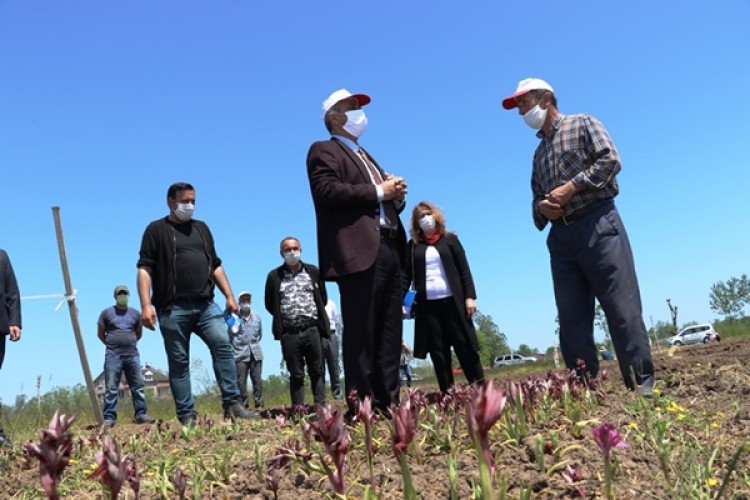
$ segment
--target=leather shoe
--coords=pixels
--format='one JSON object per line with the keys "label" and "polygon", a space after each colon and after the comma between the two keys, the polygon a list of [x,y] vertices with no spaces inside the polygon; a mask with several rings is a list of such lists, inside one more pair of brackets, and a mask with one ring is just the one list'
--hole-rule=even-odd
{"label": "leather shoe", "polygon": [[195,424],[196,420],[196,416],[194,414],[190,414],[179,418],[180,423],[184,427],[192,428]]}
{"label": "leather shoe", "polygon": [[259,413],[254,411],[249,410],[243,406],[241,402],[237,401],[225,408],[225,418],[228,413],[230,418],[249,419],[257,419],[261,418]]}
{"label": "leather shoe", "polygon": [[152,424],[156,422],[156,420],[148,415],[147,414],[143,416],[137,419],[136,418],[136,423],[141,424]]}

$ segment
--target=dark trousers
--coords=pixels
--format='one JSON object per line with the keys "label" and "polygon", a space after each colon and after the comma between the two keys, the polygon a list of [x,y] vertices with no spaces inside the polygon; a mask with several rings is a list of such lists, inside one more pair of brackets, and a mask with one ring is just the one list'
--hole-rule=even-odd
{"label": "dark trousers", "polygon": [[263,398],[262,377],[262,360],[257,360],[251,354],[251,359],[246,361],[235,361],[238,380],[238,385],[242,402],[245,407],[249,407],[247,388],[247,380],[249,375],[252,384],[254,404],[257,409],[264,406]]}
{"label": "dark trousers", "polygon": [[290,375],[290,393],[292,406],[304,405],[304,375],[305,365],[307,365],[307,370],[310,380],[315,404],[323,404],[325,400],[325,393],[323,381],[321,375],[321,344],[319,331],[317,326],[313,326],[299,333],[284,333],[281,338],[282,354]]}
{"label": "dark trousers", "polygon": [[342,395],[340,383],[339,366],[339,348],[338,337],[335,331],[330,331],[330,338],[321,337],[322,360],[321,367],[321,377],[325,386],[326,366],[329,373],[330,379],[331,392],[334,399],[342,399]]}
{"label": "dark trousers", "polygon": [[419,312],[430,333],[430,341],[428,349],[441,392],[445,393],[454,383],[452,368],[451,346],[456,354],[460,365],[469,383],[484,382],[483,370],[478,353],[472,348],[471,343],[465,332],[462,319],[460,315],[466,312],[458,311],[453,297],[443,299],[437,300],[428,300],[421,304]]}
{"label": "dark trousers", "polygon": [[[360,399],[370,395],[374,407],[384,412],[392,403],[397,404],[399,400],[399,385],[398,381],[403,324],[401,311],[403,292],[401,277],[402,270],[395,240],[381,238],[379,251],[374,265],[365,271],[338,278],[344,330],[343,339],[343,355],[346,395],[355,389]],[[350,411],[354,410],[352,403],[348,401]]]}
{"label": "dark trousers", "polygon": [[579,359],[585,362],[587,371],[594,375],[598,374],[599,364],[594,339],[594,320],[595,298],[599,301],[605,314],[625,385],[632,390],[635,385],[653,385],[654,368],[646,330],[642,317],[641,298],[630,243],[620,216],[613,203],[606,203],[569,226],[554,224],[546,240],[551,256],[552,274],[560,324],[560,348],[567,367],[574,370]]}

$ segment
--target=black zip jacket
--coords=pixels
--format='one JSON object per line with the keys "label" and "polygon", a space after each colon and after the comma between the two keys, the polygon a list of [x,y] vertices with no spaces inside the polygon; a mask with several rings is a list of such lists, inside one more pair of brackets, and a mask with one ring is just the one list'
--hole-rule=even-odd
{"label": "black zip jacket", "polygon": [[[157,311],[169,310],[175,301],[176,293],[176,238],[172,224],[168,220],[168,216],[150,223],[144,233],[140,249],[140,257],[137,264],[138,268],[149,268],[152,282],[152,303]],[[191,219],[190,223],[200,234],[203,240],[208,264],[211,295],[209,300],[213,300],[215,287],[214,272],[221,265],[221,261],[216,254],[214,240],[208,227],[203,221]]]}

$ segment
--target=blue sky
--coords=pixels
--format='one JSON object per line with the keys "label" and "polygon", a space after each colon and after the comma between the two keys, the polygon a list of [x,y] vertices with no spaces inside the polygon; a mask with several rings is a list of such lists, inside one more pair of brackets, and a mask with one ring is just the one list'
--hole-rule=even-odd
{"label": "blue sky", "polygon": [[[476,282],[479,310],[492,316],[514,348],[522,343],[544,350],[555,341],[555,310],[544,234],[534,228],[530,214],[530,167],[536,137],[515,112],[503,111],[499,104],[522,77],[544,77],[555,89],[562,113],[591,112],[606,124],[623,157],[618,205],[632,241],[642,291],[645,321],[669,321],[668,297],[680,308],[680,323],[715,319],[707,301],[711,283],[748,272],[747,188],[750,184],[747,160],[747,98],[750,5],[747,1],[705,2],[423,2],[180,2],[0,1],[0,161],[2,165],[2,247],[10,253],[24,297],[64,292],[51,208],[60,206],[71,275],[92,374],[100,373],[104,352],[94,329],[100,311],[112,303],[113,286],[122,283],[134,288],[140,239],[147,222],[167,214],[165,194],[170,183],[184,179],[197,187],[196,217],[209,223],[234,291],[252,290],[256,309],[262,309],[264,276],[279,263],[278,241],[289,233],[301,238],[304,260],[317,263],[314,213],[304,167],[309,144],[327,136],[320,117],[320,103],[338,87],[370,94],[369,129],[360,141],[387,170],[407,178],[410,206],[424,198],[440,205],[465,246]],[[10,345],[0,376],[0,397],[9,405],[20,392],[33,396],[38,375],[42,392],[84,381],[66,308],[55,311],[56,298],[23,301],[24,328],[22,342]],[[147,331],[140,345],[142,361],[167,369],[160,333]],[[270,316],[264,311],[265,376],[279,372],[280,348],[270,334]],[[206,348],[195,338],[190,355],[211,366]],[[329,285],[329,292],[338,302],[338,289]],[[404,335],[411,342],[411,324]]]}

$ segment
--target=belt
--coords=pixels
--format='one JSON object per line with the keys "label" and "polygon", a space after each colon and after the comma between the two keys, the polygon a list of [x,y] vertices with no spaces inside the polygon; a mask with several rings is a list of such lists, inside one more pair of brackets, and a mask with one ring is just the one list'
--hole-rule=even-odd
{"label": "belt", "polygon": [[296,334],[300,334],[304,332],[317,325],[317,322],[313,321],[305,324],[297,325],[292,326],[283,328],[283,334],[289,334],[291,335]]}
{"label": "belt", "polygon": [[610,198],[606,200],[601,200],[595,201],[587,205],[568,215],[564,215],[558,219],[551,221],[553,226],[568,226],[582,219],[586,216],[598,209],[613,202]]}
{"label": "belt", "polygon": [[380,229],[380,234],[381,238],[391,239],[395,239],[398,233],[397,229],[386,227],[381,226]]}

